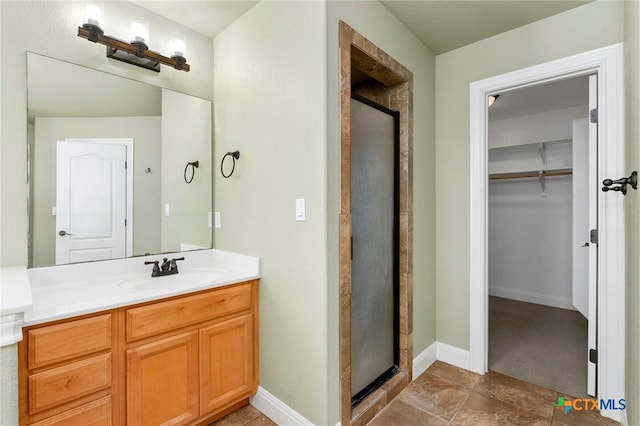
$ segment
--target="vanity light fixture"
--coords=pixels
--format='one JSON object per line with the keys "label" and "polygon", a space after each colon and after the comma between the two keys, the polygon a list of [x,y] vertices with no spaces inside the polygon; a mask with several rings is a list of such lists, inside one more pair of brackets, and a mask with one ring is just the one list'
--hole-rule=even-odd
{"label": "vanity light fixture", "polygon": [[186,49],[186,35],[179,33],[171,33],[172,57],[167,57],[148,49],[149,36],[148,23],[143,17],[131,17],[130,36],[132,41],[129,43],[104,34],[104,32],[100,27],[100,20],[102,12],[102,3],[93,1],[86,6],[86,23],[78,28],[78,36],[95,43],[104,44],[107,48],[107,56],[111,58],[158,72],[161,64],[170,66],[178,70],[189,71],[190,67],[184,56]]}

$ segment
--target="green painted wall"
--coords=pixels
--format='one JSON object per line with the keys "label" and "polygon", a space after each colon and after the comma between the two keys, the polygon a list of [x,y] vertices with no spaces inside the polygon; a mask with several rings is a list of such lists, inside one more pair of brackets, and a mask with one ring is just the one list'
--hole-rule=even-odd
{"label": "green painted wall", "polygon": [[[261,257],[260,307],[260,385],[315,424],[329,424],[329,414],[327,410],[329,361],[327,320],[326,225],[326,88],[325,84],[326,63],[326,6],[324,2],[289,2],[267,1],[258,4],[214,39],[215,171],[215,207],[221,214],[221,228],[215,230],[215,247]],[[221,158],[226,152],[240,150],[234,174],[228,179],[223,178],[219,170]],[[295,198],[306,198],[306,222],[295,221]]]}
{"label": "green painted wall", "polygon": [[[215,158],[218,163],[225,152],[239,149],[241,153],[234,175],[227,180],[216,174],[215,206],[221,211],[222,227],[215,232],[215,247],[261,256],[262,262],[260,304],[261,386],[316,424],[335,424],[339,421],[338,293],[339,143],[338,22],[343,19],[402,63],[414,73],[414,316],[414,351],[417,355],[435,340],[435,290],[434,129],[435,57],[378,2],[263,2],[248,12],[215,39]],[[294,199],[305,197],[307,204],[307,221],[294,221]]]}
{"label": "green painted wall", "polygon": [[[586,5],[449,52],[436,56],[436,212],[436,247],[437,341],[463,349],[469,350],[469,225],[471,212],[469,202],[470,196],[468,187],[470,154],[469,137],[469,84],[475,81],[623,41],[624,3],[601,1]],[[461,182],[454,192],[450,190],[450,182]]]}

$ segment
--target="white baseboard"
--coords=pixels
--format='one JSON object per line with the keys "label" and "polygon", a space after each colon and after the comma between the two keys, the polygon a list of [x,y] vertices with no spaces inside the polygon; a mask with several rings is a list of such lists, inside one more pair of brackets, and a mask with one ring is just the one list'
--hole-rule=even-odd
{"label": "white baseboard", "polygon": [[430,366],[437,360],[437,342],[434,342],[417,356],[413,359],[412,374],[412,381],[418,377]]}
{"label": "white baseboard", "polygon": [[461,349],[441,342],[437,342],[437,359],[447,363],[467,370],[471,370],[471,360],[470,351]]}
{"label": "white baseboard", "polygon": [[619,420],[623,426],[627,426],[629,425],[627,415],[627,411],[623,411],[622,413],[621,411],[621,415]]}
{"label": "white baseboard", "polygon": [[514,289],[489,286],[489,295],[504,298],[554,307],[565,309],[574,310],[571,298],[562,297],[530,292]]}
{"label": "white baseboard", "polygon": [[274,422],[279,425],[289,425],[312,426],[313,423],[273,395],[261,387],[258,387],[258,391],[254,396],[250,398],[250,403]]}
{"label": "white baseboard", "polygon": [[603,416],[609,418],[618,422],[623,426],[629,426],[627,415],[627,411],[625,410],[604,410],[599,413]]}

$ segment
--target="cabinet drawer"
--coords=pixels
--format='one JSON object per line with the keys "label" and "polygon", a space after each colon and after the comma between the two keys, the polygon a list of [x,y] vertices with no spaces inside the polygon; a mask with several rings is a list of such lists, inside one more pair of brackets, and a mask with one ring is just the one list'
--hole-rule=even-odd
{"label": "cabinet drawer", "polygon": [[29,413],[33,414],[53,406],[111,387],[112,369],[112,355],[108,353],[71,363],[35,374],[29,376]]}
{"label": "cabinet drawer", "polygon": [[111,349],[111,313],[98,316],[34,329],[27,331],[27,338],[29,350],[28,367],[32,369],[100,351]]}
{"label": "cabinet drawer", "polygon": [[226,288],[213,290],[207,293],[191,296],[132,309],[126,310],[126,327],[127,341],[133,341],[161,333],[229,314],[251,309],[251,283]]}
{"label": "cabinet drawer", "polygon": [[112,410],[111,395],[64,412],[33,424],[31,426],[112,426]]}

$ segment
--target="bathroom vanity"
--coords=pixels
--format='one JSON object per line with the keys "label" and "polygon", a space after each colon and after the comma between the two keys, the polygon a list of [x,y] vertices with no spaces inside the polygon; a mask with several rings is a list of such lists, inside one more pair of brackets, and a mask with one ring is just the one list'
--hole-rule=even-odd
{"label": "bathroom vanity", "polygon": [[[18,343],[20,424],[51,425],[157,425],[161,424],[184,425],[206,424],[248,403],[248,398],[258,390],[258,259],[214,250],[186,253],[179,275],[151,278],[151,270],[138,258],[29,270],[34,307],[25,313],[22,342]],[[92,279],[84,274],[89,270],[100,278]],[[108,268],[101,274],[94,273],[102,268]]]}

